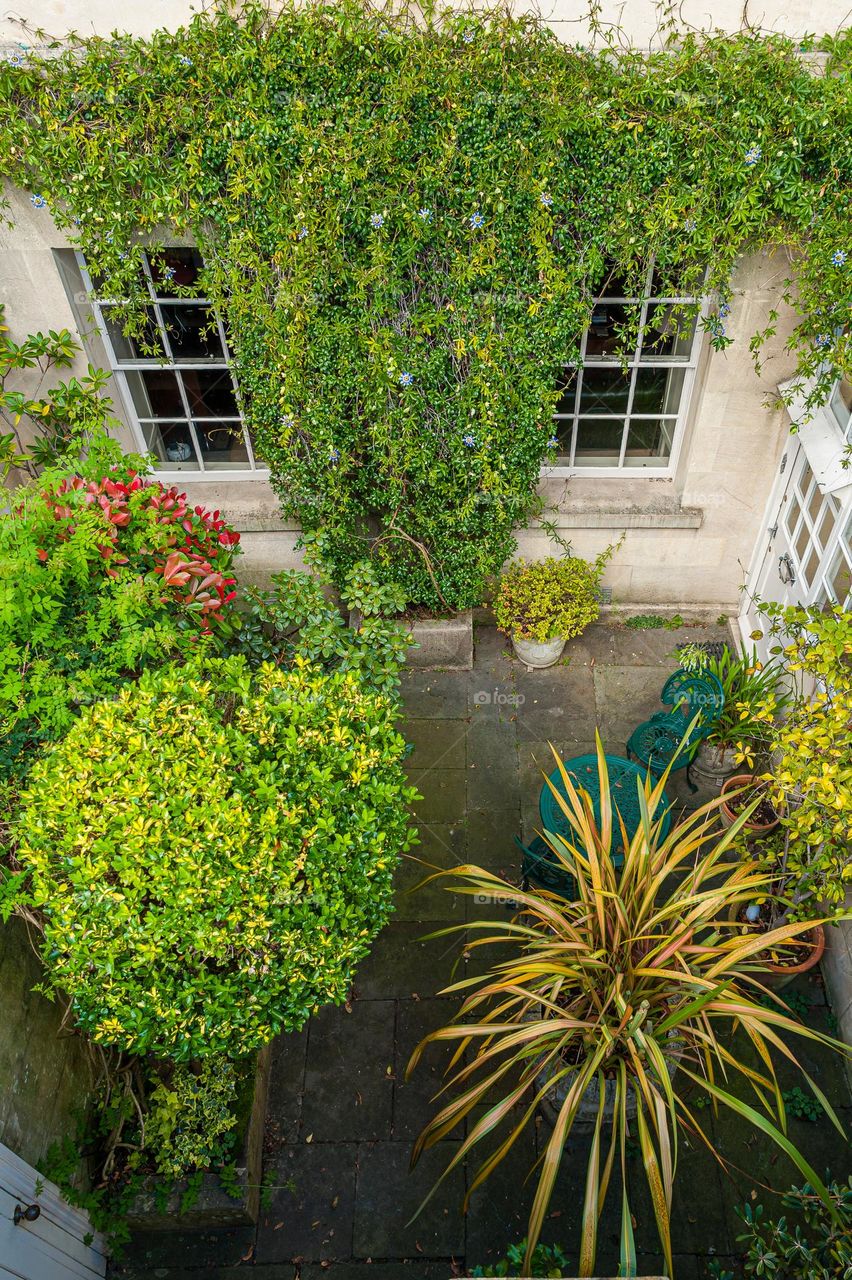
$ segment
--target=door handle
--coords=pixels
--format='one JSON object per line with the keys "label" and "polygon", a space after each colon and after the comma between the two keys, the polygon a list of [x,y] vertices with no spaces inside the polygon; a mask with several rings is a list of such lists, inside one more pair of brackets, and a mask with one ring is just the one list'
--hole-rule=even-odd
{"label": "door handle", "polygon": [[796,581],[796,576],[793,562],[790,554],[785,552],[779,557],[778,566],[778,571],[779,577],[785,585],[793,585]]}

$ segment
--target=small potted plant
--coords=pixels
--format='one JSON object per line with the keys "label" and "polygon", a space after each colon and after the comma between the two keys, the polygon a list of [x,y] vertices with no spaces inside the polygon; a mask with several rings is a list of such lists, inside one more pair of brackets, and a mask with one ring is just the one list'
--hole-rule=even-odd
{"label": "small potted plant", "polygon": [[511,638],[516,656],[529,667],[544,668],[554,665],[560,658],[568,640],[581,634],[589,624],[596,620],[600,612],[600,584],[604,569],[617,547],[611,545],[592,563],[572,555],[529,562],[519,561],[511,565],[501,577],[494,602],[494,609],[498,626]]}
{"label": "small potted plant", "polygon": [[749,774],[737,774],[728,778],[722,785],[721,794],[722,803],[720,815],[723,826],[730,827],[748,808],[750,812],[742,824],[745,831],[755,837],[765,836],[777,827],[780,821],[780,799],[772,795],[769,779]]}
{"label": "small potted plant", "polygon": [[762,663],[755,649],[750,655],[738,655],[725,646],[719,658],[712,656],[698,645],[687,645],[678,650],[680,665],[686,670],[699,674],[706,671],[717,677],[722,686],[724,701],[697,753],[691,767],[692,778],[718,788],[744,763],[753,770],[756,757],[769,750],[775,721],[783,714],[790,702],[789,681],[783,666],[775,660]]}

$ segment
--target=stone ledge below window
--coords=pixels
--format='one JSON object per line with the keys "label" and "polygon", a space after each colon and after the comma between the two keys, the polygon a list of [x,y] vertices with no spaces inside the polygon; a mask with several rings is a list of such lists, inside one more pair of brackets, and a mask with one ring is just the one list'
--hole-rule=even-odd
{"label": "stone ledge below window", "polygon": [[[558,511],[552,520],[557,530],[592,529],[700,529],[704,520],[704,511],[696,508],[684,508],[656,510],[614,509],[606,510],[597,509],[591,510]],[[533,529],[542,527],[538,521],[532,521],[528,527]]]}

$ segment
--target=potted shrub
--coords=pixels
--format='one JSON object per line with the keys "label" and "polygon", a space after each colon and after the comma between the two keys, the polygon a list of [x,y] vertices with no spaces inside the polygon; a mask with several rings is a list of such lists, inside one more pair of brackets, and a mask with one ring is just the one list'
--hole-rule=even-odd
{"label": "potted shrub", "polygon": [[[774,1077],[773,1050],[782,1031],[844,1049],[838,1042],[804,1025],[772,998],[764,1005],[759,941],[725,925],[725,909],[769,891],[770,877],[756,865],[730,857],[742,820],[720,834],[716,818],[720,800],[709,801],[664,837],[661,823],[650,821],[668,778],[637,780],[645,819],[628,845],[620,872],[612,858],[612,822],[607,816],[596,826],[588,796],[577,792],[563,768],[561,804],[574,834],[569,841],[548,832],[550,847],[578,882],[575,902],[544,892],[523,892],[477,866],[462,866],[442,873],[464,894],[510,895],[520,906],[514,919],[469,922],[458,929],[483,931],[466,948],[499,946],[498,957],[481,972],[446,989],[464,996],[454,1021],[423,1039],[410,1060],[410,1072],[430,1042],[456,1044],[444,1091],[451,1096],[417,1140],[414,1159],[465,1123],[468,1132],[449,1162],[447,1173],[493,1132],[502,1117],[510,1128],[496,1154],[490,1144],[474,1185],[484,1180],[535,1116],[539,1102],[565,1083],[553,1126],[547,1134],[530,1215],[524,1274],[529,1274],[563,1152],[584,1104],[592,1103],[593,1124],[587,1171],[578,1274],[593,1275],[598,1220],[614,1168],[620,1172],[622,1205],[621,1275],[635,1274],[636,1261],[626,1169],[627,1134],[638,1139],[669,1276],[672,1272],[670,1222],[677,1130],[683,1125],[712,1145],[689,1101],[689,1091],[695,1084],[780,1145],[827,1203],[829,1191],[785,1135],[784,1103]],[[760,1055],[762,1112],[741,1099],[733,1086],[754,1079],[754,1058],[738,1060],[729,1034],[744,1025]],[[772,932],[772,943],[796,937],[808,926],[792,922]],[[601,795],[607,796],[607,766],[598,740]],[[482,1116],[475,1110],[487,1093],[490,1105]],[[636,1124],[627,1118],[632,1100]]]}
{"label": "potted shrub", "polygon": [[774,727],[771,743],[771,770],[760,778],[769,801],[779,814],[778,839],[765,851],[764,860],[772,880],[773,894],[741,911],[740,928],[768,932],[789,921],[810,922],[810,930],[782,950],[775,948],[765,957],[777,987],[785,985],[797,974],[817,964],[824,950],[825,937],[821,919],[843,916],[852,879],[852,674],[852,614],[837,607],[824,612],[815,608],[765,606],[773,632],[784,641],[777,647],[799,686],[786,718]]}
{"label": "potted shrub", "polygon": [[692,776],[710,786],[720,786],[744,762],[751,770],[757,757],[768,749],[775,719],[782,714],[790,701],[786,674],[782,665],[774,660],[763,664],[754,649],[751,655],[736,655],[726,645],[720,657],[714,657],[697,645],[687,645],[678,650],[678,659],[683,669],[700,674],[703,670],[716,676],[722,685],[724,700],[721,710],[713,719],[707,735],[699,747],[691,767]]}
{"label": "potted shrub", "polygon": [[578,635],[600,615],[599,593],[603,570],[617,547],[611,545],[592,563],[571,555],[527,563],[519,561],[511,565],[500,578],[494,604],[494,610],[498,626],[510,637],[516,654],[528,667],[547,668],[558,661],[568,640]]}

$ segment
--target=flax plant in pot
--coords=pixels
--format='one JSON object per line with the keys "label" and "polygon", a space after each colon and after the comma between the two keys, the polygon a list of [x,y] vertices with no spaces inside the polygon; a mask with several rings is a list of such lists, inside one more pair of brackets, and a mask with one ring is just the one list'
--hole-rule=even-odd
{"label": "flax plant in pot", "polygon": [[[621,1276],[637,1274],[627,1170],[627,1141],[638,1139],[668,1274],[673,1276],[670,1216],[680,1133],[687,1130],[714,1149],[688,1094],[696,1085],[781,1147],[828,1205],[828,1189],[787,1137],[784,1103],[773,1065],[773,1050],[797,1062],[781,1035],[797,1035],[844,1050],[837,1041],[804,1025],[764,988],[758,952],[767,940],[741,936],[726,917],[731,905],[769,890],[767,877],[755,863],[743,863],[731,850],[742,823],[722,831],[717,820],[718,799],[704,805],[666,835],[661,821],[652,822],[668,776],[637,782],[642,821],[631,839],[623,829],[624,864],[617,870],[612,858],[613,824],[606,761],[598,739],[601,822],[597,826],[589,794],[577,790],[560,764],[565,797],[557,795],[572,832],[570,840],[545,832],[553,853],[576,880],[577,898],[571,902],[544,891],[526,892],[471,864],[437,874],[459,893],[513,899],[519,907],[512,919],[477,921],[436,933],[479,930],[466,949],[498,945],[502,952],[481,974],[453,984],[442,994],[464,994],[454,1021],[426,1037],[412,1054],[409,1073],[430,1043],[454,1044],[443,1092],[451,1095],[416,1141],[413,1161],[467,1120],[468,1129],[440,1180],[497,1131],[508,1130],[478,1168],[470,1166],[468,1198],[488,1178],[547,1099],[553,1118],[530,1211],[525,1268],[528,1272],[570,1133],[590,1113],[593,1130],[585,1184],[579,1275],[594,1275],[598,1223],[616,1167],[621,1181]],[[729,1037],[740,1028],[758,1055],[758,1068],[737,1059]],[[779,945],[807,927],[793,922],[775,931]],[[817,1085],[802,1072],[837,1129],[840,1124]]]}

